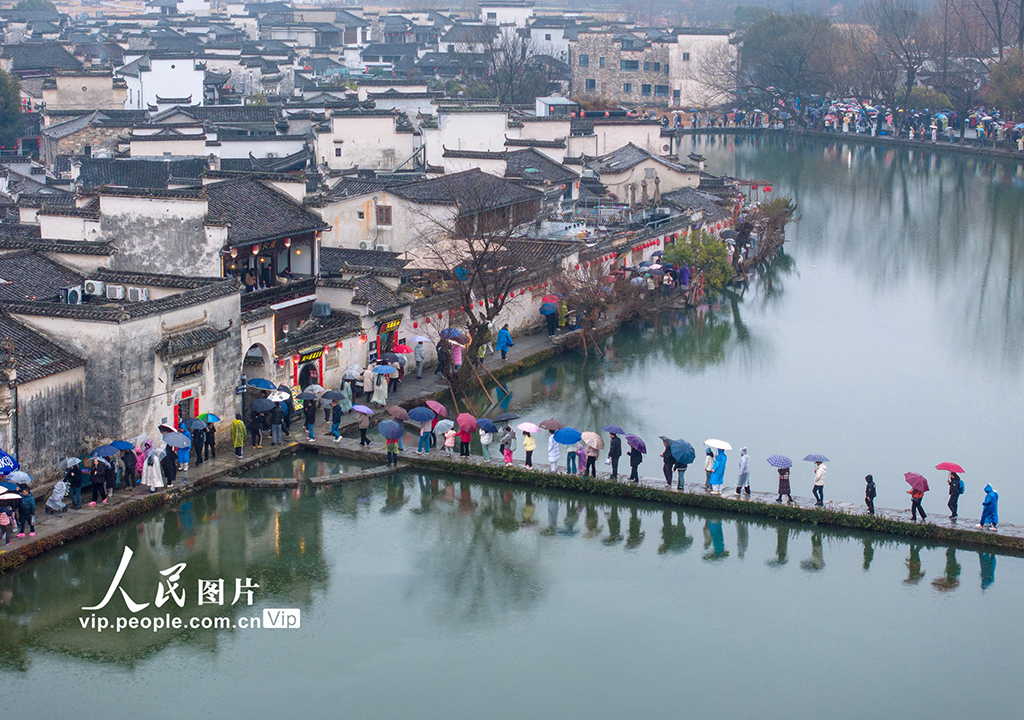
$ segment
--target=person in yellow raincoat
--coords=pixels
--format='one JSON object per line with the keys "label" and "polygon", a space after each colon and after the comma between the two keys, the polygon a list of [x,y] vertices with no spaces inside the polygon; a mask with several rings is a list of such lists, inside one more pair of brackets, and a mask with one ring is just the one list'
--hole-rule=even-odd
{"label": "person in yellow raincoat", "polygon": [[234,446],[235,454],[238,459],[242,459],[242,449],[247,435],[247,431],[244,422],[242,421],[241,414],[237,414],[230,428],[230,435]]}

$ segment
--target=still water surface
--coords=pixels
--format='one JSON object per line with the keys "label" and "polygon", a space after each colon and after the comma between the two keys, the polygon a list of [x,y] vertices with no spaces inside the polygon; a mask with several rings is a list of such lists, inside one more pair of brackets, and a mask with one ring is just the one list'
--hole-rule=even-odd
{"label": "still water surface", "polygon": [[[884,707],[890,717],[921,718],[973,714],[981,704],[994,716],[1014,716],[1024,696],[1016,677],[1024,633],[1018,620],[1024,565],[1018,558],[747,520],[498,485],[406,474],[396,478],[290,491],[216,490],[175,508],[73,545],[0,579],[0,674],[10,710],[34,717],[62,717],[73,703],[75,718],[286,717],[428,718],[655,717],[686,709],[696,717],[863,718]],[[184,561],[185,610],[146,608],[139,615],[258,616],[263,608],[299,608],[303,614],[299,630],[212,630],[106,633],[80,629],[81,608],[100,601],[127,545],[136,553],[121,585],[136,602],[153,602],[160,571]],[[224,577],[230,589],[236,576],[260,583],[253,606],[197,606],[196,580]],[[118,596],[100,616],[131,615]]]}

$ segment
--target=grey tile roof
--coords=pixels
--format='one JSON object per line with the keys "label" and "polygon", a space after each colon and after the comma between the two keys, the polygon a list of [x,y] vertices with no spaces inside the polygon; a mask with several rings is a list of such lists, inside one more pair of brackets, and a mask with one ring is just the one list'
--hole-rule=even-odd
{"label": "grey tile roof", "polygon": [[456,205],[462,214],[473,213],[538,200],[542,197],[538,192],[476,169],[471,169],[460,173],[448,174],[422,181],[399,186],[391,189],[390,193],[417,203],[425,204]]}
{"label": "grey tile roof", "polygon": [[507,158],[507,153],[503,151],[488,151],[458,150],[450,149],[443,147],[443,157],[450,158],[477,159],[503,160]]}
{"label": "grey tile roof", "polygon": [[90,189],[105,185],[133,188],[167,188],[169,177],[199,178],[206,168],[205,158],[176,158],[172,160],[134,159],[90,159],[82,161],[78,181],[82,188]]}
{"label": "grey tile roof", "polygon": [[205,189],[209,204],[208,215],[215,220],[228,222],[228,245],[235,246],[323,229],[329,227],[319,216],[296,202],[290,197],[252,178],[244,177],[239,179],[210,184]]}
{"label": "grey tile roof", "polygon": [[373,314],[379,314],[410,304],[386,285],[368,275],[349,280],[354,291],[353,303],[366,306],[369,312]]}
{"label": "grey tile roof", "polygon": [[222,282],[223,278],[213,277],[187,276],[158,273],[123,271],[102,268],[98,268],[93,276],[95,279],[110,283],[183,289],[197,289]]}
{"label": "grey tile roof", "polygon": [[565,138],[551,140],[547,140],[520,138],[510,138],[506,137],[505,142],[506,147],[528,147],[554,149],[566,149],[566,144]]}
{"label": "grey tile roof", "polygon": [[631,143],[628,144],[612,152],[590,160],[587,164],[590,168],[600,173],[616,173],[623,172],[647,160],[653,160],[671,169],[681,172],[699,172],[695,166],[682,165],[653,154]]}
{"label": "grey tile roof", "polygon": [[[14,360],[17,374],[16,384],[21,384],[83,366],[87,363],[83,358],[65,349],[58,344],[5,313],[0,313],[0,336],[10,344],[4,351],[10,352]],[[8,374],[0,370],[0,380],[6,383],[10,381]]]}
{"label": "grey tile roof", "polygon": [[231,333],[230,328],[218,329],[208,326],[204,326],[190,331],[171,335],[164,338],[154,349],[156,354],[165,358],[197,353],[212,347],[228,337]]}
{"label": "grey tile roof", "polygon": [[32,250],[23,250],[0,255],[0,302],[17,302],[27,300],[54,300],[58,298],[62,289],[82,284],[83,279],[82,275]]}
{"label": "grey tile roof", "polygon": [[395,272],[403,269],[406,262],[399,253],[359,249],[322,247],[320,253],[320,265],[321,273],[325,275],[335,274],[357,270],[367,271],[380,270],[387,272]]}
{"label": "grey tile roof", "polygon": [[524,150],[507,153],[505,176],[518,178],[528,181],[559,183],[572,182],[579,177],[575,172],[556,162],[537,150],[530,148]]}
{"label": "grey tile roof", "polygon": [[457,23],[446,32],[441,38],[441,43],[471,43],[484,44],[489,43],[498,35],[500,28],[496,25],[473,25]]}
{"label": "grey tile roof", "polygon": [[362,331],[362,325],[358,316],[341,310],[333,309],[328,317],[312,317],[284,339],[276,343],[276,353],[278,357],[286,356],[306,348],[322,345],[355,335]]}
{"label": "grey tile roof", "polygon": [[4,57],[9,58],[11,63],[11,71],[16,74],[21,72],[67,70],[78,70],[83,67],[81,62],[59,44],[51,42],[42,43],[27,43],[12,45],[4,45],[0,53]]}

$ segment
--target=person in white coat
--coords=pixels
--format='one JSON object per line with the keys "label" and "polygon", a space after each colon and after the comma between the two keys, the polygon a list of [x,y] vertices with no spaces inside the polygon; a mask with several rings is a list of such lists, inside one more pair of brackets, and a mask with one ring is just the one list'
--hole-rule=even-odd
{"label": "person in white coat", "polygon": [[812,492],[816,500],[815,507],[823,507],[823,491],[826,477],[827,467],[820,461],[815,463],[816,467],[814,477],[814,484],[812,488]]}
{"label": "person in white coat", "polygon": [[160,461],[160,455],[159,451],[151,450],[148,457],[143,462],[143,467],[141,484],[149,488],[150,492],[154,492],[158,489],[165,487]]}
{"label": "person in white coat", "polygon": [[747,453],[747,448],[743,447],[740,451],[740,457],[738,463],[739,474],[737,482],[736,491],[738,497],[743,491],[748,497],[750,496],[749,475],[750,457]]}
{"label": "person in white coat", "polygon": [[554,440],[554,432],[552,431],[549,436],[548,451],[548,459],[550,467],[550,471],[553,473],[557,473],[560,459],[560,445]]}
{"label": "person in white coat", "polygon": [[484,460],[489,463],[491,461],[490,452],[490,446],[493,440],[493,434],[488,432],[481,428],[479,431],[480,441]]}
{"label": "person in white coat", "polygon": [[711,489],[710,479],[714,468],[714,454],[712,449],[708,448],[706,450],[704,467],[706,474],[705,490],[710,491]]}
{"label": "person in white coat", "polygon": [[372,366],[368,365],[362,375],[362,389],[365,394],[365,400],[369,401],[373,395],[374,387],[374,375]]}

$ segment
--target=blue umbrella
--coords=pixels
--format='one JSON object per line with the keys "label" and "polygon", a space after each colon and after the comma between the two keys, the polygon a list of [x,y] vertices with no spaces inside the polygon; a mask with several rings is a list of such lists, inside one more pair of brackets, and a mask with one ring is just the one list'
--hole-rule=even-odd
{"label": "blue umbrella", "polygon": [[0,482],[0,488],[9,491],[18,491],[18,487],[16,483],[12,482],[2,481],[4,482]]}
{"label": "blue umbrella", "polygon": [[19,462],[0,448],[0,475],[5,475],[21,468]]}
{"label": "blue umbrella", "polygon": [[254,378],[247,382],[248,386],[269,391],[273,391],[277,389],[276,385],[268,380],[261,378]]}
{"label": "blue umbrella", "polygon": [[393,367],[385,365],[386,366],[378,366],[373,369],[373,374],[384,375],[397,374],[398,370]]}
{"label": "blue umbrella", "polygon": [[639,263],[639,267],[645,267],[655,264],[650,260],[646,260]]}
{"label": "blue umbrella", "polygon": [[560,444],[567,445],[578,443],[581,439],[581,432],[571,427],[564,427],[554,432],[553,436],[556,442]]}
{"label": "blue umbrella", "polygon": [[620,427],[616,425],[607,425],[602,427],[602,431],[613,434],[620,435],[625,435],[625,431]]}
{"label": "blue umbrella", "polygon": [[121,451],[118,448],[111,444],[98,447],[90,453],[90,457],[108,457],[116,455]]}
{"label": "blue umbrella", "polygon": [[788,468],[792,467],[792,462],[789,457],[782,455],[775,454],[766,459],[768,464],[776,468]]}
{"label": "blue umbrella", "polygon": [[692,445],[683,439],[672,440],[669,447],[670,452],[675,460],[681,464],[688,465],[694,462],[695,458],[695,451]]}
{"label": "blue umbrella", "polygon": [[477,418],[478,427],[482,430],[488,433],[494,433],[498,432],[498,427],[490,420],[486,418]]}
{"label": "blue umbrella", "polygon": [[416,422],[431,422],[437,415],[430,409],[426,407],[417,407],[409,410],[408,415],[410,420]]}
{"label": "blue umbrella", "polygon": [[352,410],[359,413],[373,416],[374,412],[371,408],[364,405],[358,404],[352,406]]}
{"label": "blue umbrella", "polygon": [[802,460],[812,462],[827,462],[829,461],[827,457],[823,455],[819,454],[809,454]]}
{"label": "blue umbrella", "polygon": [[126,451],[134,450],[136,446],[127,441],[121,440],[116,440],[109,444],[119,450]]}
{"label": "blue umbrella", "polygon": [[550,303],[545,303],[541,305],[539,312],[544,316],[551,315],[557,313],[558,309],[557,305]]}
{"label": "blue umbrella", "polygon": [[403,429],[400,423],[394,420],[382,420],[377,426],[377,428],[384,437],[390,440],[396,440],[402,437],[403,433]]}

